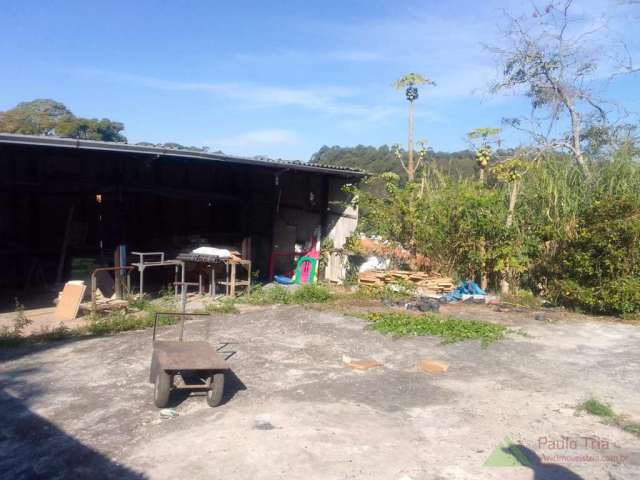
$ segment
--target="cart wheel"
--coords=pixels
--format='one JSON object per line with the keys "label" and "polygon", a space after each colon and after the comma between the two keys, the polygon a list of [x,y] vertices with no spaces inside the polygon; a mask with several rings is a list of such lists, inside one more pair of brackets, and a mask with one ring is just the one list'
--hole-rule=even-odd
{"label": "cart wheel", "polygon": [[150,369],[149,380],[150,383],[155,383],[156,379],[158,366],[157,367],[157,362],[155,354],[152,357]]}
{"label": "cart wheel", "polygon": [[221,372],[211,374],[211,383],[210,390],[207,391],[207,402],[210,407],[216,407],[221,403],[223,395],[224,387],[224,374],[225,373]]}
{"label": "cart wheel", "polygon": [[154,402],[157,408],[163,408],[167,406],[169,400],[170,390],[172,382],[172,375],[163,370],[158,368],[156,373],[154,395]]}

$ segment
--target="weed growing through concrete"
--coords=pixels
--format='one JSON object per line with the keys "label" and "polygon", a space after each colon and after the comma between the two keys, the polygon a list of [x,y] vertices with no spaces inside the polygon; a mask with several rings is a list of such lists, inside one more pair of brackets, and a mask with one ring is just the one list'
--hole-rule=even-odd
{"label": "weed growing through concrete", "polygon": [[[173,295],[171,292],[153,301],[144,298],[129,298],[129,305],[134,311],[128,309],[107,313],[95,313],[87,316],[88,326],[71,329],[67,327],[62,323],[57,327],[33,335],[23,336],[22,332],[25,326],[32,322],[24,315],[24,308],[17,302],[16,307],[16,317],[13,328],[3,327],[0,331],[0,347],[14,347],[38,344],[67,338],[87,335],[98,336],[112,334],[126,331],[147,329],[153,326],[156,313],[175,311],[175,303]],[[232,299],[226,299],[217,304],[208,305],[202,313],[216,314],[237,313],[238,311]],[[177,324],[178,317],[171,315],[159,315],[158,320],[158,326]]]}
{"label": "weed growing through concrete", "polygon": [[0,346],[16,346],[21,344],[22,334],[25,327],[32,323],[32,320],[27,318],[24,312],[24,306],[19,302],[18,298],[14,298],[15,304],[15,316],[13,322],[13,327],[3,326],[0,330]]}
{"label": "weed growing through concrete", "polygon": [[578,411],[585,411],[592,415],[600,417],[604,423],[616,426],[640,438],[640,423],[631,421],[628,417],[624,415],[616,414],[610,406],[601,402],[594,398],[591,398],[577,407]]}
{"label": "weed growing through concrete", "polygon": [[269,287],[258,286],[253,289],[250,294],[242,296],[240,300],[250,304],[258,305],[277,304],[297,304],[320,303],[328,301],[332,298],[332,294],[326,286],[319,284],[305,284],[292,291],[280,285],[276,285]]}
{"label": "weed growing through concrete", "polygon": [[429,314],[417,315],[399,312],[370,312],[360,316],[370,322],[371,329],[397,336],[411,335],[416,336],[439,336],[445,344],[471,340],[480,340],[483,349],[492,343],[505,337],[507,329],[501,325],[477,321],[464,320],[452,317],[446,317],[436,314]]}
{"label": "weed growing through concrete", "polygon": [[231,314],[240,313],[235,303],[235,299],[231,298],[225,298],[215,303],[210,303],[206,304],[203,310],[203,313],[212,314],[212,315],[219,314]]}
{"label": "weed growing through concrete", "polygon": [[581,405],[581,409],[593,415],[601,417],[608,420],[612,419],[615,415],[612,409],[607,405],[593,398],[591,398],[585,402]]}

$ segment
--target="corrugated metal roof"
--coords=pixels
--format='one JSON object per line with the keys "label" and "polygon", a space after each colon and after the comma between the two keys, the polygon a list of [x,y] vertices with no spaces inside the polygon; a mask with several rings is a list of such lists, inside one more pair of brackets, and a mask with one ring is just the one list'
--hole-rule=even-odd
{"label": "corrugated metal roof", "polygon": [[274,168],[286,168],[294,170],[305,171],[352,177],[360,177],[368,175],[364,171],[352,168],[319,164],[311,164],[300,161],[295,161],[253,158],[217,153],[210,153],[198,151],[147,146],[123,143],[73,139],[50,136],[41,136],[14,134],[0,133],[0,144],[14,144],[61,148],[73,148],[85,150],[96,150],[125,153],[133,153],[157,156],[168,156],[182,158],[201,159],[213,161],[260,166]]}

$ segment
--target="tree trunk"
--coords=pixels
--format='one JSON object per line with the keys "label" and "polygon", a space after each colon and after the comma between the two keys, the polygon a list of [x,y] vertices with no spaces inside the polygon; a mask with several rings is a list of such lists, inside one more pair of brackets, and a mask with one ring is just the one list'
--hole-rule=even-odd
{"label": "tree trunk", "polygon": [[[509,228],[512,226],[515,207],[517,198],[518,190],[518,182],[516,179],[512,184],[509,201],[509,205],[508,212],[506,220],[506,227]],[[500,288],[501,294],[509,294],[510,288],[508,281],[508,277],[510,276],[510,269],[511,268],[507,267],[501,276],[500,284]]]}
{"label": "tree trunk", "polygon": [[483,265],[482,270],[480,273],[480,287],[486,291],[488,287],[488,276],[486,268],[484,264],[486,252],[485,241],[483,237],[479,243],[480,254],[483,260]]}
{"label": "tree trunk", "polygon": [[569,111],[571,123],[571,139],[574,159],[587,179],[591,178],[590,172],[582,151],[580,140],[581,133],[580,116],[579,112],[573,107],[572,103],[567,103],[567,107]]}
{"label": "tree trunk", "polygon": [[512,183],[511,193],[510,191],[509,207],[506,222],[506,227],[509,228],[513,225],[513,218],[515,207],[518,191],[518,182],[517,180]]}
{"label": "tree trunk", "polygon": [[408,130],[408,155],[407,172],[409,181],[413,181],[415,172],[414,171],[413,150],[414,118],[414,102],[410,101],[409,107]]}

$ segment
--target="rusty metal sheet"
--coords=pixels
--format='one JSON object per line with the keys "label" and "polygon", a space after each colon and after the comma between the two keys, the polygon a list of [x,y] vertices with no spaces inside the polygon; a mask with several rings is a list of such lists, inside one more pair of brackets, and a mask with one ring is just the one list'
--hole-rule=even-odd
{"label": "rusty metal sheet", "polygon": [[158,341],[154,343],[154,354],[161,369],[168,370],[211,370],[228,369],[229,367],[225,360],[218,353],[212,345],[203,341],[191,341],[187,342],[167,341]]}

